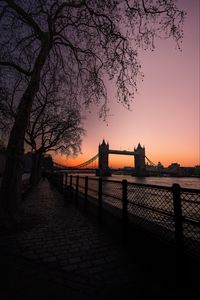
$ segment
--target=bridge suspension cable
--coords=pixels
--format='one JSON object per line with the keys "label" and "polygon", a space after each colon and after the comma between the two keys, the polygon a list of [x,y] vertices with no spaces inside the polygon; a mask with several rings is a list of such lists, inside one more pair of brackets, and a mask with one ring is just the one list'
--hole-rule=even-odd
{"label": "bridge suspension cable", "polygon": [[87,161],[75,166],[72,167],[75,168],[82,168],[90,164],[96,160],[97,160],[97,159],[99,156],[99,154],[96,154],[96,155]]}
{"label": "bridge suspension cable", "polygon": [[[76,165],[69,168],[83,168],[94,162],[98,159],[99,155],[100,154],[97,154],[88,160],[78,165]],[[151,166],[155,166],[155,162],[154,164],[147,156],[145,156],[146,160],[150,163]],[[58,167],[65,167],[62,165],[54,162],[54,166],[55,165]]]}
{"label": "bridge suspension cable", "polygon": [[151,166],[155,166],[155,162],[154,164],[146,155],[145,157],[150,164]]}

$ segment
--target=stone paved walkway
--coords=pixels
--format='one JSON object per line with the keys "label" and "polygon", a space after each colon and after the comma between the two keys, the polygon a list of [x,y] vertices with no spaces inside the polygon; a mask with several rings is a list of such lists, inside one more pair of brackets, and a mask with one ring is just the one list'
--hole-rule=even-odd
{"label": "stone paved walkway", "polygon": [[170,299],[170,295],[178,293],[171,281],[165,282],[161,275],[147,265],[138,252],[131,252],[124,248],[80,211],[70,204],[66,205],[61,194],[51,187],[47,180],[43,180],[29,194],[23,204],[23,211],[19,227],[13,232],[1,232],[0,247],[0,274],[3,279],[1,283],[0,299],[10,300],[15,299],[21,300],[30,299],[109,299],[114,297],[124,299],[148,299],[153,297],[157,299]]}

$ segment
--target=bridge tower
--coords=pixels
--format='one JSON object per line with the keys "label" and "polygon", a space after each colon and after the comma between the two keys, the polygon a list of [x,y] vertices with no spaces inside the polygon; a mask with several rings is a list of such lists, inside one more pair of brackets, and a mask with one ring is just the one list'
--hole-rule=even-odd
{"label": "bridge tower", "polygon": [[142,147],[139,142],[137,148],[134,148],[135,167],[136,175],[137,176],[142,177],[140,176],[145,176],[146,172],[145,157],[145,147]]}
{"label": "bridge tower", "polygon": [[109,170],[109,158],[108,160],[109,154],[109,146],[108,142],[106,145],[104,138],[102,144],[99,144],[99,159],[98,168],[97,175],[100,176],[110,176],[111,174]]}

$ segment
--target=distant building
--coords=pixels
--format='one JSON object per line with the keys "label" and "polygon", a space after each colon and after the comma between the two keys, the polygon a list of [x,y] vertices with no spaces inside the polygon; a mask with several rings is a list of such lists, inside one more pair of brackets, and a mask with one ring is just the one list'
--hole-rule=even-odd
{"label": "distant building", "polygon": [[[41,164],[41,168],[48,171],[51,171],[53,167],[53,161],[51,155],[47,154],[46,154],[42,156]],[[25,173],[29,173],[31,172],[32,164],[32,152],[27,152],[29,153],[24,154],[24,158],[23,165],[24,171]]]}
{"label": "distant building", "polygon": [[180,166],[180,164],[176,163],[172,163],[172,164],[168,166],[167,170],[169,174],[169,175],[174,176],[180,176],[181,171]]}
{"label": "distant building", "polygon": [[163,170],[164,168],[164,166],[160,163],[162,162],[158,162],[157,169],[159,170]]}
{"label": "distant building", "polygon": [[196,176],[196,171],[194,167],[181,167],[180,170],[180,176],[184,176],[187,177],[192,176]]}
{"label": "distant building", "polygon": [[[29,173],[31,169],[32,163],[32,155],[29,151],[29,153],[24,154],[23,165],[23,169],[25,173]],[[6,156],[6,151],[4,147],[4,149],[0,148],[0,176],[2,176],[5,168]]]}
{"label": "distant building", "polygon": [[168,165],[167,171],[170,176],[179,176],[183,177],[198,176],[198,171],[200,175],[200,167],[198,170],[198,166],[196,167],[182,167],[177,163],[172,163],[169,167]]}
{"label": "distant building", "polygon": [[198,166],[195,166],[195,175],[200,177],[200,165],[196,165]]}

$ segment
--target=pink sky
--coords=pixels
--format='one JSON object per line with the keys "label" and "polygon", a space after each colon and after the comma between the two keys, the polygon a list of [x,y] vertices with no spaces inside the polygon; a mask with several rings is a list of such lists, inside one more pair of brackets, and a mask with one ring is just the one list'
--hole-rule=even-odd
{"label": "pink sky", "polygon": [[[86,117],[84,124],[86,131],[86,135],[83,140],[82,147],[82,153],[75,159],[57,156],[55,160],[61,163],[69,165],[75,165],[88,159],[97,154],[99,142],[101,142],[103,138],[110,143],[110,149],[132,150],[139,142],[146,147],[146,155],[156,164],[160,161],[165,167],[173,162],[177,162],[183,166],[194,166],[200,164],[200,104],[199,95],[200,91],[199,84],[199,66],[200,64],[199,59],[200,45],[199,38],[200,34],[199,23],[199,0],[180,0],[178,6],[187,12],[184,28],[184,37],[182,47],[182,52],[178,51],[176,44],[170,40],[157,40],[155,52],[141,51],[139,55],[144,75],[144,81],[138,84],[139,91],[134,100],[129,111],[120,104],[116,103],[115,91],[111,83],[108,89],[110,105],[110,116],[106,123],[98,119],[96,107],[91,107],[91,113],[87,113],[86,109],[83,113]],[[125,156],[114,156],[113,154],[110,158],[110,166],[116,167],[133,166],[133,157]]]}

